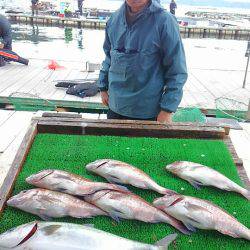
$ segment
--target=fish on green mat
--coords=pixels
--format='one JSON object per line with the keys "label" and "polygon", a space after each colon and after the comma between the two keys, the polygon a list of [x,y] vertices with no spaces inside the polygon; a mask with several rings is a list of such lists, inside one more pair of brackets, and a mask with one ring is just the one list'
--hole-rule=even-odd
{"label": "fish on green mat", "polygon": [[143,189],[150,189],[155,191],[161,194],[167,194],[176,193],[175,191],[162,187],[155,182],[151,177],[141,170],[127,163],[115,160],[109,159],[100,159],[102,160],[97,160],[93,162],[86,165],[87,170],[92,172],[105,178],[112,183],[129,184],[136,187]]}
{"label": "fish on green mat", "polygon": [[196,228],[210,230],[216,230],[223,234],[228,235],[234,238],[242,238],[250,240],[250,230],[229,214],[224,210],[211,202],[193,197],[186,196],[175,194],[177,195],[165,196],[154,200],[153,205],[158,208],[169,214],[175,218],[181,221],[192,231],[196,231]]}
{"label": "fish on green mat", "polygon": [[79,225],[70,223],[50,222],[41,222],[36,221],[16,227],[0,235],[0,250],[6,250],[10,249],[17,250],[22,250],[26,249],[33,250],[103,250],[115,250],[119,249],[124,250],[165,250],[176,238],[178,234],[172,234],[157,242],[153,245],[146,244],[126,239],[94,228],[89,225]]}
{"label": "fish on green mat", "polygon": [[179,221],[151,205],[151,204],[147,202],[140,197],[134,194],[130,193],[123,193],[115,191],[109,190],[105,190],[103,191],[99,191],[91,195],[85,196],[84,199],[88,202],[95,205],[103,210],[109,214],[113,218],[117,221],[119,221],[119,218],[134,220],[142,221],[148,223],[166,223],[171,225],[180,231],[184,234],[190,234],[189,230]]}
{"label": "fish on green mat", "polygon": [[224,190],[229,191],[236,192],[240,194],[249,200],[250,200],[250,191],[240,186],[222,174],[215,170],[211,168],[197,163],[185,161],[178,161],[173,163],[166,166],[166,170],[174,174],[187,181],[196,188],[200,189],[200,186],[212,186]]}
{"label": "fish on green mat", "polygon": [[53,222],[43,222],[36,221],[19,226],[8,231],[0,235],[0,250],[6,250],[10,249],[17,250],[58,250],[115,250],[119,249],[126,250],[165,250],[176,238],[178,234],[171,234],[167,236],[153,245],[146,244],[126,239],[94,228],[90,225],[81,225],[69,223]]}
{"label": "fish on green mat", "polygon": [[37,187],[51,190],[70,194],[72,195],[83,196],[94,193],[101,190],[112,190],[128,192],[127,188],[117,185],[108,183],[100,182],[95,182],[78,175],[61,170],[57,170],[47,169],[48,170],[43,170],[26,178],[26,182],[33,185]]}
{"label": "fish on green mat", "polygon": [[52,191],[43,189],[30,189],[32,190],[23,191],[16,195],[12,197],[7,201],[7,205],[20,209],[29,213],[37,215],[44,220],[50,220],[53,218],[60,218],[68,216],[76,218],[91,218],[98,215],[107,215],[107,213],[95,206],[86,202],[76,198],[70,195]]}

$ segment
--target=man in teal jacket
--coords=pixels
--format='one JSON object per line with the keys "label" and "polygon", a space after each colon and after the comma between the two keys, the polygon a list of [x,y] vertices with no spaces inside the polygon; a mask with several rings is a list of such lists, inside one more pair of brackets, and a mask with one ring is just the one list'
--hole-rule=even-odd
{"label": "man in teal jacket", "polygon": [[187,73],[185,55],[177,23],[175,17],[165,11],[158,0],[126,0],[119,10],[112,15],[107,24],[104,46],[104,50],[106,57],[101,68],[98,84],[101,91],[102,100],[103,104],[109,106],[108,119],[129,119],[156,120],[164,123],[171,122],[172,113],[176,111],[181,101],[183,93],[183,87],[187,79]]}

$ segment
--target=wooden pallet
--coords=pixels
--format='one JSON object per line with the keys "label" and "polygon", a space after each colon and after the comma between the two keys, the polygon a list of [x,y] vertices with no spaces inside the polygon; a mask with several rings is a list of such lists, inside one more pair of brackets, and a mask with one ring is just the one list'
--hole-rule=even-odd
{"label": "wooden pallet", "polygon": [[0,215],[3,211],[6,201],[9,197],[14,187],[15,182],[23,166],[35,138],[38,133],[74,134],[81,135],[110,135],[117,136],[140,137],[171,138],[192,138],[218,140],[223,140],[228,147],[239,173],[240,179],[250,188],[250,183],[244,168],[242,161],[238,156],[227,132],[224,128],[201,124],[183,123],[178,123],[170,125],[166,125],[151,121],[107,120],[92,120],[80,118],[79,115],[71,114],[67,115],[58,113],[59,114],[52,114],[44,113],[42,117],[33,119],[29,128],[15,157],[15,158],[0,190]]}

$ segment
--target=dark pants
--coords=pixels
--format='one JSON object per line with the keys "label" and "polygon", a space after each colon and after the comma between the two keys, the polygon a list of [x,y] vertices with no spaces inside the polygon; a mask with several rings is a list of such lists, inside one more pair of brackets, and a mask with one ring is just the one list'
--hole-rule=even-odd
{"label": "dark pants", "polygon": [[109,110],[107,114],[107,118],[110,119],[126,120],[143,120],[156,121],[156,118],[145,118],[147,119],[134,118],[121,115],[116,113],[111,110]]}
{"label": "dark pants", "polygon": [[38,15],[38,8],[37,4],[33,4],[32,2],[32,8],[31,6],[32,10],[32,16],[34,16],[34,14]]}
{"label": "dark pants", "polygon": [[5,45],[3,49],[10,50],[12,50],[12,42],[13,41],[9,42]]}
{"label": "dark pants", "polygon": [[78,1],[78,7],[79,13],[82,17],[83,13],[82,9],[83,5],[83,1],[79,0]]}

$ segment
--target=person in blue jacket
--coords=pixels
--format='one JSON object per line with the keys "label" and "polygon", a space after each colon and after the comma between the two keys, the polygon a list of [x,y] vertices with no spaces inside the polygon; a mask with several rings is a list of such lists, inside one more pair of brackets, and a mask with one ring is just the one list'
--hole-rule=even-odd
{"label": "person in blue jacket", "polygon": [[102,64],[98,82],[101,94],[103,104],[109,106],[108,119],[123,119],[156,120],[163,123],[172,122],[172,115],[177,109],[181,101],[183,93],[183,87],[187,79],[187,72],[185,54],[177,22],[174,16],[164,10],[158,0],[126,0],[119,10],[114,13],[108,21],[106,29],[105,41],[103,46],[106,57]]}

